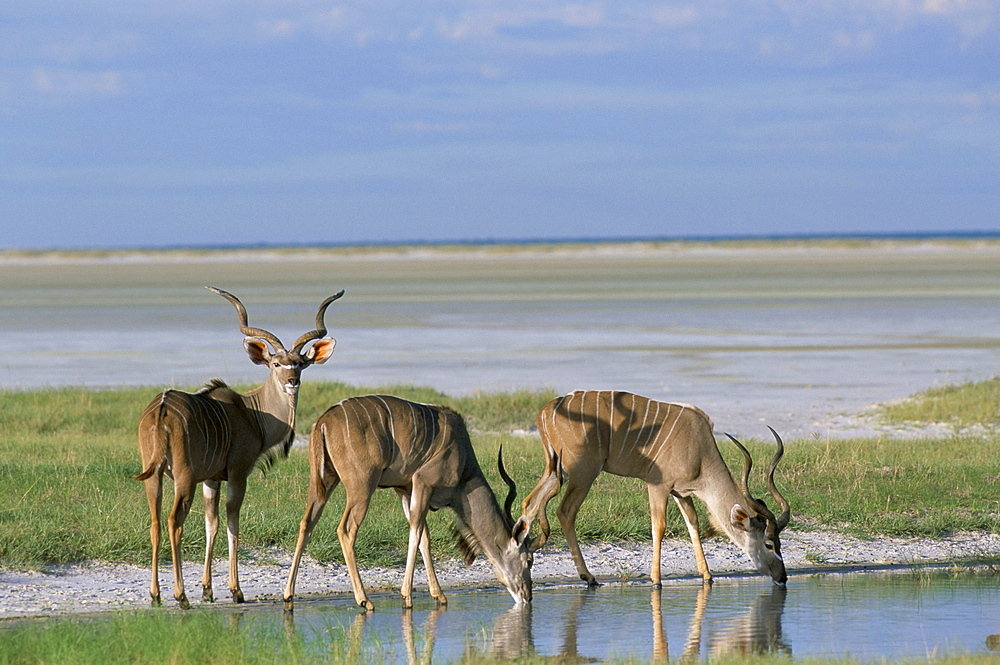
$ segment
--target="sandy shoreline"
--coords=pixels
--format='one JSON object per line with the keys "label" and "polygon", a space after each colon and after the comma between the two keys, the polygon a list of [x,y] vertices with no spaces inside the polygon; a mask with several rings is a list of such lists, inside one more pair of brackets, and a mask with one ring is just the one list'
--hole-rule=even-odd
{"label": "sandy shoreline", "polygon": [[[92,562],[77,565],[52,567],[42,571],[17,571],[0,568],[0,620],[22,617],[45,617],[148,607],[149,570],[138,566]],[[913,538],[880,538],[865,541],[833,532],[806,531],[784,533],[781,544],[793,583],[796,575],[953,564],[1000,557],[1000,534],[962,533],[939,539]],[[649,543],[593,543],[584,546],[584,555],[592,572],[605,584],[647,581],[652,549]],[[247,557],[241,564],[241,584],[249,604],[274,604],[278,609],[290,562],[290,553],[274,550]],[[317,599],[350,596],[350,582],[343,564],[322,565],[307,559],[299,572],[296,597]],[[440,560],[436,567],[444,588],[479,587],[500,588],[485,557],[479,557],[470,568],[455,560]],[[536,553],[533,578],[541,593],[547,584],[579,584],[568,550],[547,548]],[[728,540],[712,539],[704,543],[709,566],[722,585],[728,575],[756,575],[745,555]],[[672,539],[664,543],[662,564],[665,582],[699,584],[688,540]],[[361,570],[367,589],[384,594],[399,587],[403,568],[373,568]],[[221,557],[215,563],[216,606],[231,604],[225,578],[226,562]],[[198,607],[200,564],[186,562],[185,573],[189,596]],[[176,606],[171,596],[172,577],[168,566],[162,566],[161,575],[166,607]],[[426,593],[426,578],[420,565],[415,579],[419,593]]]}
{"label": "sandy shoreline", "polygon": [[487,257],[530,260],[538,258],[567,257],[687,256],[702,257],[725,255],[742,255],[817,256],[826,253],[840,255],[847,253],[858,255],[893,253],[944,254],[978,252],[1000,252],[1000,239],[992,236],[974,237],[940,237],[923,238],[889,237],[856,238],[846,237],[731,239],[722,238],[713,240],[656,239],[550,242],[438,243],[400,245],[388,244],[360,245],[232,247],[185,247],[158,249],[0,250],[0,265],[108,264],[177,263],[269,263],[277,262],[423,260],[462,259]]}

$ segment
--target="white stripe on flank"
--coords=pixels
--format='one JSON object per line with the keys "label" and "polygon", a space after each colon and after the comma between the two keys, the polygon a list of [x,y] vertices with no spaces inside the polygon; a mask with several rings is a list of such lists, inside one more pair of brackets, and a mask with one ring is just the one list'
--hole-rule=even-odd
{"label": "white stripe on flank", "polygon": [[[319,431],[320,436],[323,443],[323,459],[319,465],[319,476],[321,481],[325,481],[326,459],[329,457],[326,449],[326,441],[327,431],[325,422],[320,422]],[[323,482],[324,486],[325,482]]]}
{"label": "white stripe on flank", "polygon": [[[635,424],[634,427],[636,434],[631,447],[626,454],[623,451],[623,457],[629,457],[634,454],[640,446],[639,441],[643,428],[645,427],[649,419],[649,410],[652,400],[646,399],[646,407],[641,421]],[[647,433],[647,441],[649,436]]]}
{"label": "white stripe on flank", "polygon": [[[652,442],[654,435],[658,433],[656,426],[660,421],[659,412],[660,414],[660,402],[650,401],[656,404],[656,411],[651,420],[645,418],[642,426],[648,428],[648,433],[646,439],[640,447],[641,449],[646,450]],[[647,408],[647,417],[648,415],[648,406]]]}
{"label": "white stripe on flank", "polygon": [[[628,439],[632,432],[635,412],[635,394],[631,394],[632,400],[631,407],[628,409],[629,417],[627,428],[619,443],[619,451],[618,455],[620,459],[624,458],[626,453],[626,448],[628,444]],[[638,438],[638,434],[636,434],[636,439]]]}
{"label": "white stripe on flank", "polygon": [[571,397],[572,393],[569,395],[567,395],[560,399],[560,401],[556,404],[552,410],[551,417],[551,425],[554,430],[557,418],[557,414],[559,410],[563,408],[563,406],[566,402]]}
{"label": "white stripe on flank", "polygon": [[[658,457],[660,453],[667,444],[673,433],[685,409],[685,405],[675,405],[681,407],[678,413],[674,418],[670,429],[660,442],[656,450],[651,453],[650,458],[651,461],[649,466],[652,467],[653,463]],[[669,410],[670,404],[668,404],[668,416],[669,414]]]}
{"label": "white stripe on flank", "polygon": [[441,432],[438,428],[438,412],[427,405],[420,404],[420,407],[425,419],[429,424],[425,425],[427,432],[424,437],[428,440],[428,445],[433,445],[434,442],[437,441]]}
{"label": "white stripe on flank", "polygon": [[610,454],[610,449],[613,444],[615,436],[614,417],[616,409],[615,406],[615,399],[616,391],[611,390],[610,393],[610,398],[609,402],[610,406],[610,412],[608,417],[609,423],[609,452]]}
{"label": "white stripe on flank", "polygon": [[380,396],[375,397],[384,405],[388,417],[389,431],[386,433],[390,434],[392,441],[396,442],[397,441],[395,433],[394,420],[392,412],[388,404],[384,398]]}
{"label": "white stripe on flank", "polygon": [[404,402],[407,406],[410,413],[410,420],[412,432],[412,437],[415,441],[418,434],[416,425],[416,421],[415,406],[413,402],[408,401]]}
{"label": "white stripe on flank", "polygon": [[344,413],[344,427],[346,443],[348,449],[353,449],[353,445],[351,437],[351,433],[355,427],[351,427],[350,420],[353,414],[349,412],[349,402],[346,400],[342,400],[339,404]]}
{"label": "white stripe on flank", "polygon": [[[602,432],[600,410],[602,392],[598,391],[592,394],[595,402],[594,407],[594,429],[597,441],[597,450],[601,451],[602,438],[601,436]],[[581,411],[581,423],[583,420],[584,416]]]}

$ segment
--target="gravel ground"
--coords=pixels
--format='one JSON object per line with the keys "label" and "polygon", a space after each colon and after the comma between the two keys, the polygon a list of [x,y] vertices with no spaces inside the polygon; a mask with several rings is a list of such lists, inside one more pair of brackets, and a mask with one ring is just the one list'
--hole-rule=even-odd
{"label": "gravel ground", "polygon": [[[134,565],[95,563],[50,568],[43,571],[17,571],[0,568],[0,619],[30,616],[47,616],[148,607],[149,570]],[[987,556],[1000,557],[1000,535],[968,533],[941,539],[890,539],[862,540],[831,532],[788,532],[782,536],[782,548],[790,575],[830,571],[880,569],[903,566],[944,564]],[[588,544],[583,551],[591,571],[603,582],[647,580],[651,557],[650,543],[629,544]],[[247,556],[240,568],[242,588],[249,603],[279,603],[290,563],[290,553],[274,550]],[[300,569],[296,589],[297,597],[319,597],[350,593],[350,580],[342,564],[321,565],[307,558]],[[440,561],[437,566],[439,577],[446,588],[463,586],[500,587],[487,560],[480,556],[470,568],[455,560]],[[537,585],[577,580],[569,551],[548,548],[536,553],[533,577]],[[726,539],[710,539],[704,544],[710,568],[718,576],[754,573],[746,556]],[[661,566],[665,577],[697,579],[689,542],[677,539],[665,541]],[[374,590],[399,588],[403,569],[371,568],[361,571],[367,588]],[[200,564],[186,563],[184,571],[188,594],[194,605],[200,604]],[[215,562],[216,595],[220,603],[229,603],[224,558]],[[173,606],[170,565],[164,565],[160,576],[165,606]],[[422,566],[418,566],[416,580],[419,592],[426,589]]]}

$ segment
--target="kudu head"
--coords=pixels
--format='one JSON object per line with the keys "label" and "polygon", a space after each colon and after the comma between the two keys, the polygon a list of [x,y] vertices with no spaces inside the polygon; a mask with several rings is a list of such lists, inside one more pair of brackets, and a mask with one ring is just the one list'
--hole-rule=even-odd
{"label": "kudu head", "polygon": [[533,564],[533,550],[529,534],[530,524],[523,516],[515,521],[510,511],[515,501],[517,492],[515,483],[506,471],[503,462],[501,445],[498,454],[498,469],[501,477],[508,487],[508,492],[504,504],[504,513],[511,535],[494,566],[498,576],[518,605],[530,603],[532,599],[532,589],[531,568]]}
{"label": "kudu head", "polygon": [[540,533],[530,541],[529,548],[533,552],[541,548],[547,542],[550,532],[550,527],[547,517],[547,504],[561,491],[564,480],[564,471],[561,466],[559,455],[551,447],[546,447],[546,465],[545,470],[539,482],[522,503],[522,515],[520,519],[526,522],[529,528],[536,518],[539,523]]}
{"label": "kudu head", "polygon": [[767,480],[769,491],[780,507],[782,512],[776,517],[762,500],[754,498],[750,493],[748,483],[752,465],[751,455],[737,439],[728,433],[725,434],[740,450],[744,457],[744,466],[739,489],[747,506],[734,505],[731,512],[731,525],[745,537],[737,542],[762,574],[769,575],[776,584],[784,584],[788,579],[781,553],[779,534],[788,523],[791,515],[789,504],[777,489],[774,480],[775,471],[784,451],[782,440],[773,428],[768,427],[776,439],[778,448],[769,466],[767,473]]}
{"label": "kudu head", "polygon": [[[344,295],[343,290],[329,297],[320,304],[316,317],[316,329],[300,336],[293,345],[291,350],[287,350],[276,336],[265,330],[249,326],[246,309],[237,297],[232,294],[217,288],[210,286],[206,288],[230,301],[238,313],[240,330],[245,335],[244,346],[252,362],[269,368],[270,374],[268,381],[293,400],[297,397],[301,373],[307,366],[325,363],[332,354],[336,343],[333,338],[326,336],[326,329],[324,321],[325,312],[330,303]],[[302,351],[306,344],[315,341],[307,350]]]}

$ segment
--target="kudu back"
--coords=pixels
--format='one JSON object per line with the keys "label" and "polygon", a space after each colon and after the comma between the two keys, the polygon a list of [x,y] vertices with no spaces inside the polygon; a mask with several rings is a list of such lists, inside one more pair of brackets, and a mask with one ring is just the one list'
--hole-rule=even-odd
{"label": "kudu back", "polygon": [[326,336],[324,317],[328,305],[343,295],[342,291],[324,300],[317,311],[315,329],[300,336],[288,351],[274,334],[248,325],[246,309],[234,295],[213,287],[206,287],[230,301],[236,309],[245,347],[252,362],[268,367],[270,373],[263,385],[243,395],[229,388],[222,380],[213,379],[195,394],[168,389],[153,399],[142,413],[138,429],[138,442],[143,471],[134,478],[143,481],[151,515],[152,575],[150,594],[154,605],[161,604],[158,571],[161,531],[162,475],[167,475],[174,480],[174,500],[167,524],[174,568],[174,595],[183,609],[190,606],[183,587],[180,548],[184,522],[192,506],[196,485],[203,482],[206,529],[206,551],[202,581],[204,601],[214,601],[211,576],[212,553],[219,522],[218,510],[220,482],[227,482],[226,509],[229,551],[229,586],[235,602],[244,602],[238,579],[237,560],[240,509],[245,495],[247,478],[255,466],[286,455],[294,437],[296,407],[301,372],[308,366],[326,362],[333,352],[335,340]]}
{"label": "kudu back", "polygon": [[566,492],[556,512],[581,579],[596,584],[583,559],[574,529],[578,511],[600,472],[642,479],[647,485],[651,516],[653,551],[651,578],[654,585],[660,585],[660,557],[668,498],[673,498],[680,509],[691,538],[698,570],[707,584],[712,579],[701,545],[697,514],[692,497],[702,499],[717,525],[748,555],[757,569],[781,585],[788,579],[781,555],[779,535],[790,519],[789,504],[775,487],[774,474],[784,450],[780,437],[771,429],[779,447],[767,471],[768,489],[783,511],[776,517],[763,502],[749,494],[748,480],[752,465],[751,455],[741,443],[727,434],[745,457],[740,485],[735,482],[717,446],[711,420],[703,411],[690,405],[660,402],[622,391],[575,391],[546,403],[538,415],[538,427],[547,465],[538,483],[522,504],[522,518],[539,520],[541,534],[533,543],[540,548],[550,533],[545,507],[563,488]]}
{"label": "kudu back", "polygon": [[460,546],[470,564],[479,550],[492,562],[496,574],[518,604],[531,602],[531,556],[527,522],[511,518],[510,511],[517,489],[502,467],[502,452],[498,459],[501,475],[510,488],[502,511],[483,474],[461,415],[447,407],[417,403],[386,395],[371,395],[346,399],[328,409],[313,425],[309,446],[310,477],[308,501],[284,594],[285,611],[292,611],[296,577],[302,554],[333,490],[342,482],[346,492],[346,505],[337,532],[358,605],[368,611],[375,609],[366,593],[359,574],[355,553],[356,537],[376,488],[392,488],[399,494],[409,525],[407,560],[401,593],[404,608],[412,607],[412,582],[418,547],[426,565],[430,594],[442,605],[447,602],[435,575],[430,552],[426,512],[447,507],[454,511]]}

